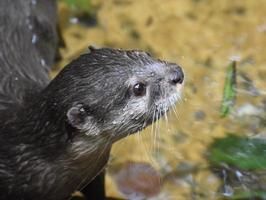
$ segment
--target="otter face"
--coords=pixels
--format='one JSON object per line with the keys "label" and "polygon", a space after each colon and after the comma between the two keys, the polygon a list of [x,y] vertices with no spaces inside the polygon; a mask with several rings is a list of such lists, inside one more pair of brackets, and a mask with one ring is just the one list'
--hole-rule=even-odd
{"label": "otter face", "polygon": [[69,121],[71,125],[87,135],[104,136],[110,140],[115,141],[125,136],[141,130],[164,115],[181,97],[181,90],[183,85],[184,75],[181,67],[175,64],[155,59],[146,53],[138,51],[126,51],[110,49],[93,49],[90,53],[82,56],[71,64],[72,69],[77,68],[75,74],[75,79],[80,81],[75,82],[75,92],[82,96],[82,100],[73,100],[76,104],[68,110],[67,115]]}
{"label": "otter face", "polygon": [[157,60],[153,60],[148,54],[136,52],[130,52],[133,53],[139,54],[142,56],[148,56],[144,58],[150,59],[155,62],[148,62],[133,68],[133,72],[125,84],[128,88],[128,99],[126,104],[122,107],[122,111],[119,112],[113,122],[115,124],[119,124],[117,133],[121,133],[123,137],[123,135],[127,134],[131,134],[141,130],[150,124],[157,120],[167,112],[181,97],[181,90],[183,85],[184,75],[182,69],[178,65]]}

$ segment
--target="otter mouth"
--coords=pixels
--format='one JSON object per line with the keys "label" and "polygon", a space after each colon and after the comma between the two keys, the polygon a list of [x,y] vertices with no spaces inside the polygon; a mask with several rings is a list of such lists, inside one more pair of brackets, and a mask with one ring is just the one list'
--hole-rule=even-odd
{"label": "otter mouth", "polygon": [[168,97],[163,98],[159,101],[154,104],[154,108],[153,111],[151,111],[150,110],[148,119],[146,120],[145,121],[143,125],[138,131],[140,131],[144,129],[151,124],[156,122],[162,118],[162,117],[166,116],[168,112],[173,111],[175,112],[175,107],[177,102],[181,100],[181,92],[179,91],[174,93]]}
{"label": "otter mouth", "polygon": [[180,92],[177,92],[173,94],[168,97],[162,99],[159,103],[160,104],[156,104],[156,111],[159,115],[159,117],[160,117],[164,115],[171,110],[175,108],[176,104],[179,100],[181,100]]}

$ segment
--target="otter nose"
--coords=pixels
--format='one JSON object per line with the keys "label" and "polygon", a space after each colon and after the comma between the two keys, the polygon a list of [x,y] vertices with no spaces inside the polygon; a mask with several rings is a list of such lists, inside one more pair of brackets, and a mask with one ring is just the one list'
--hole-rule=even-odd
{"label": "otter nose", "polygon": [[175,85],[178,84],[182,84],[184,79],[184,74],[181,67],[179,66],[178,66],[173,70],[170,80],[170,82]]}

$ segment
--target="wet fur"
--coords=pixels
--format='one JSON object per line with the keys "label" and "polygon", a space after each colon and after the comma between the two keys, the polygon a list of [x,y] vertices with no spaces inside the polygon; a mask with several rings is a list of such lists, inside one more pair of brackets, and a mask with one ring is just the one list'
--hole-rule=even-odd
{"label": "wet fur", "polygon": [[[105,48],[100,50],[94,49],[73,61],[61,71],[55,79],[49,82],[48,72],[55,58],[58,42],[56,30],[56,8],[55,1],[49,0],[38,0],[36,4],[29,0],[2,0],[0,6],[0,130],[0,199],[21,199],[25,200],[38,199],[42,200],[63,199],[69,198],[74,190],[82,188],[96,177],[104,168],[108,160],[112,143],[128,135],[143,129],[154,121],[154,113],[164,113],[176,100],[176,87],[168,85],[174,70],[179,69],[178,65],[161,61],[153,58],[145,52],[135,51],[125,51]],[[132,86],[139,81],[147,82],[147,95],[136,98],[132,92]],[[37,42],[33,42],[33,34],[37,35]]]}

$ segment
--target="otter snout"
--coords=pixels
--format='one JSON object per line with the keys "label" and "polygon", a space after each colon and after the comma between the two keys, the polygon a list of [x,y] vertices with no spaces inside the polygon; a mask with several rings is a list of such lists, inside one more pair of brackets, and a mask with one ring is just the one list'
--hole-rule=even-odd
{"label": "otter snout", "polygon": [[182,68],[179,66],[175,66],[171,72],[170,79],[170,83],[174,85],[181,84],[183,83],[184,79],[184,74]]}

